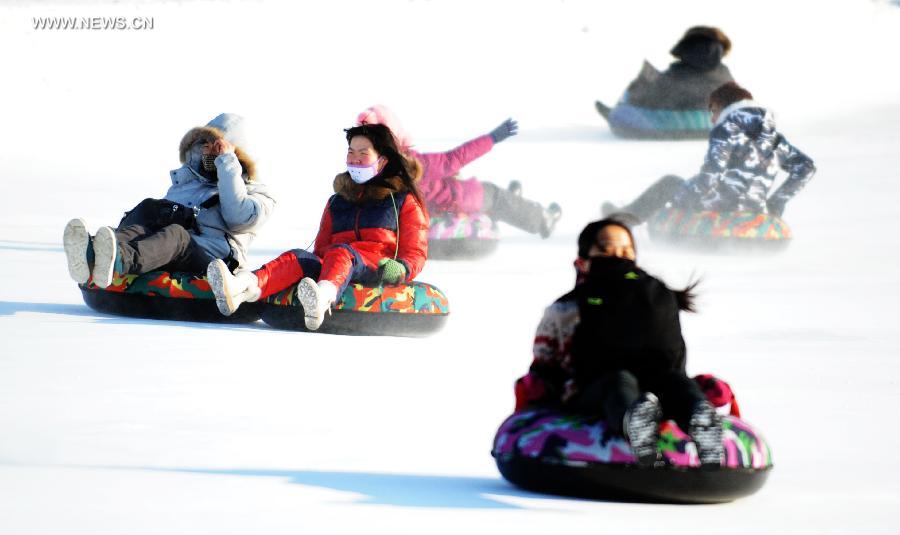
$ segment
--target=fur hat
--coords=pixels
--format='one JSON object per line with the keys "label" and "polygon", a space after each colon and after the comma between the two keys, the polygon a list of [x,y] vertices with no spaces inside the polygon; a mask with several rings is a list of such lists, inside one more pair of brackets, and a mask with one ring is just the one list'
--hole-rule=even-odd
{"label": "fur hat", "polygon": [[402,152],[412,147],[412,140],[394,113],[388,107],[379,104],[371,106],[359,114],[356,121],[356,125],[373,124],[381,124],[388,127],[393,134]]}
{"label": "fur hat", "polygon": [[688,29],[682,37],[669,53],[676,57],[680,57],[688,42],[698,39],[705,39],[720,42],[723,47],[723,56],[728,54],[731,48],[731,41],[723,31],[716,27],[700,26],[695,26]]}

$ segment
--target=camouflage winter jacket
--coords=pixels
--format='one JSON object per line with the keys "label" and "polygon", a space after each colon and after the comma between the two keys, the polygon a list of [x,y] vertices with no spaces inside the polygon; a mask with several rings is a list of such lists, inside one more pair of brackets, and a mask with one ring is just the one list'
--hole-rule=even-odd
{"label": "camouflage winter jacket", "polygon": [[[781,207],[809,182],[815,172],[814,162],[788,142],[776,129],[772,114],[751,100],[745,100],[732,104],[723,110],[710,133],[708,151],[700,173],[688,181],[684,192],[675,202],[676,206],[693,209],[724,211],[744,210],[765,213],[773,204]],[[769,194],[780,168],[788,173],[787,180],[773,193]]]}

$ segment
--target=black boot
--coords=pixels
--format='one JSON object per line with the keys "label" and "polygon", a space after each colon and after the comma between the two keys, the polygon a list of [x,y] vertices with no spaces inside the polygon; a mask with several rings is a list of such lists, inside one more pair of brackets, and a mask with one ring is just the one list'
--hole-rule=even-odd
{"label": "black boot", "polygon": [[608,120],[611,110],[611,108],[599,101],[595,101],[595,107],[597,111],[603,118]]}

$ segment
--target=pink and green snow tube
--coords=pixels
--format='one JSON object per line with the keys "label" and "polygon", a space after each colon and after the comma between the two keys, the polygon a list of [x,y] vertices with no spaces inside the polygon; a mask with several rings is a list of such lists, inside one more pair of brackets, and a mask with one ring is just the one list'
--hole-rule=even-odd
{"label": "pink and green snow tube", "polygon": [[497,248],[499,241],[499,236],[496,223],[488,216],[484,214],[457,214],[446,213],[432,215],[428,238],[428,259],[470,259],[482,257],[491,253]]}
{"label": "pink and green snow tube", "polygon": [[639,466],[626,437],[608,432],[602,420],[548,410],[527,410],[512,414],[500,427],[495,438],[492,452],[502,476],[515,485],[533,491],[590,498],[672,503],[713,503],[728,502],[754,493],[764,484],[773,465],[771,450],[758,431],[736,416],[723,416],[723,443],[725,455],[719,467],[700,467],[696,445],[672,420],[661,423],[658,446],[662,461],[652,468]]}

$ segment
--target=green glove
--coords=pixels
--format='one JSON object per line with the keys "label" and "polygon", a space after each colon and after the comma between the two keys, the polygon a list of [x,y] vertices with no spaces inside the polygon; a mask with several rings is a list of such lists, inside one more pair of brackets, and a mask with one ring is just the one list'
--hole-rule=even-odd
{"label": "green glove", "polygon": [[402,263],[392,259],[384,258],[378,264],[381,281],[390,284],[396,284],[404,280],[406,276],[406,269]]}

